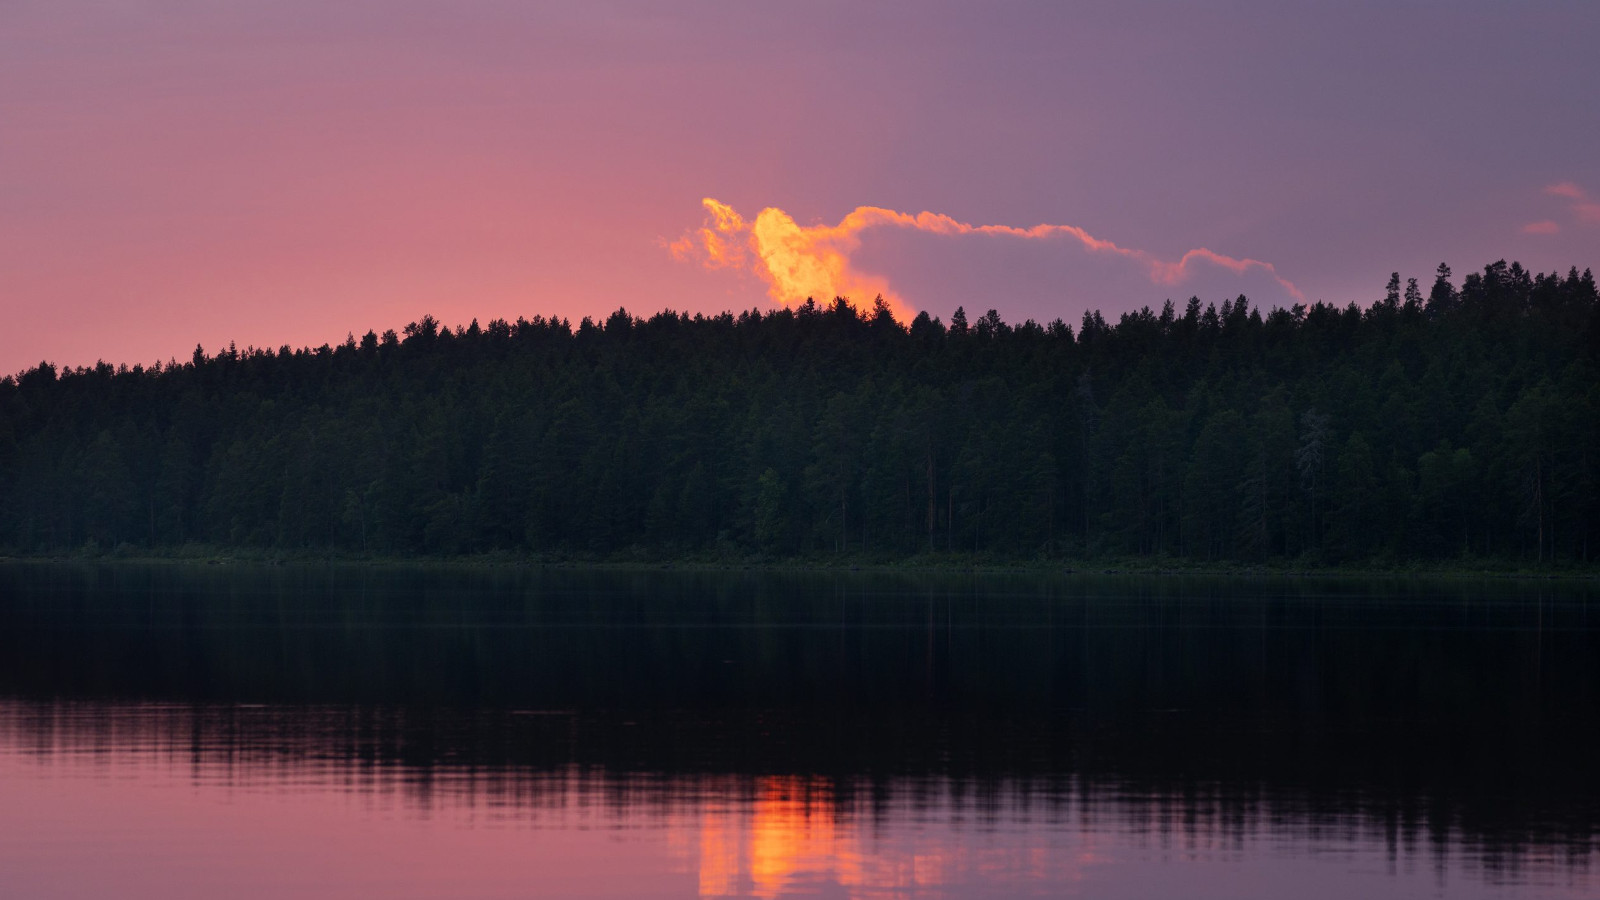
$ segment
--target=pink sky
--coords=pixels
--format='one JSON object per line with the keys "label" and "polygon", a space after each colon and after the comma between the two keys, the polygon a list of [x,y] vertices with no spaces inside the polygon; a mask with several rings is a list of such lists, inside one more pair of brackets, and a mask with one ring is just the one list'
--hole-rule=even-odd
{"label": "pink sky", "polygon": [[1600,125],[1590,93],[1600,78],[1600,7],[1587,3],[1370,5],[1312,14],[1262,2],[1202,13],[1186,4],[812,5],[415,3],[142,3],[21,0],[0,6],[0,306],[0,373],[37,363],[148,362],[224,345],[318,344],[434,314],[449,323],[504,317],[769,307],[769,285],[758,269],[707,269],[666,249],[705,221],[701,198],[716,197],[752,221],[763,208],[780,208],[802,228],[837,224],[859,206],[937,215],[978,226],[1066,226],[1138,254],[1144,266],[1087,251],[1081,242],[885,228],[862,233],[849,265],[892,286],[910,307],[945,316],[957,305],[1043,319],[1245,292],[1267,306],[1293,299],[1265,270],[1198,265],[1178,279],[1151,279],[1150,261],[1174,262],[1201,248],[1226,259],[1261,261],[1311,299],[1371,301],[1393,269],[1425,279],[1441,259],[1463,271],[1505,256],[1539,269],[1600,265]]}

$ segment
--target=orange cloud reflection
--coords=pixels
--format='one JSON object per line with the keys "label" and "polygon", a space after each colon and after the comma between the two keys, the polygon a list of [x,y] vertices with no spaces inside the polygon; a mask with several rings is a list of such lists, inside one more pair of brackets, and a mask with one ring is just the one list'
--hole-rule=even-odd
{"label": "orange cloud reflection", "polygon": [[751,801],[710,803],[702,807],[697,818],[700,898],[754,897],[764,900],[831,889],[855,900],[939,894],[963,879],[975,877],[992,884],[1079,881],[1086,867],[1112,861],[1096,849],[1092,837],[1070,854],[1051,853],[1037,847],[986,846],[981,840],[896,839],[877,834],[841,810],[833,785],[826,780],[794,776],[760,778]]}

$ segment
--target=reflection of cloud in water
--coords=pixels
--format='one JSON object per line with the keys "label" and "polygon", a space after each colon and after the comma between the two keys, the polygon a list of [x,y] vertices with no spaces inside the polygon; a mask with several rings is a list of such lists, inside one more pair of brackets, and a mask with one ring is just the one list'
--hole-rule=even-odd
{"label": "reflection of cloud in water", "polygon": [[[1450,810],[1419,802],[1401,816],[1375,799],[1346,795],[1332,808],[1327,798],[1294,791],[1202,781],[1141,784],[1108,776],[942,777],[624,772],[577,764],[537,767],[427,757],[439,734],[403,730],[404,714],[359,708],[0,702],[0,863],[18,862],[30,842],[49,841],[20,801],[76,792],[94,815],[96,833],[151,835],[158,850],[174,846],[159,827],[209,835],[218,809],[235,810],[224,842],[241,856],[208,858],[210,864],[294,869],[296,856],[336,850],[347,882],[396,877],[393,866],[457,895],[488,896],[509,885],[584,885],[586,896],[642,896],[640,885],[660,886],[651,895],[776,898],[801,894],[856,898],[1039,896],[1184,896],[1201,883],[1226,896],[1406,896],[1448,889],[1451,896],[1495,896],[1506,886],[1538,886],[1542,896],[1584,896],[1599,847],[1592,833],[1556,833],[1512,847],[1491,845],[1449,823]],[[395,756],[379,748],[387,736],[405,735]],[[238,897],[271,896],[269,879]],[[152,797],[161,797],[164,819],[149,817]],[[419,857],[396,863],[398,846]],[[81,878],[107,877],[86,866]]]}
{"label": "reflection of cloud in water", "polygon": [[1095,835],[1073,835],[1074,848],[1040,846],[1022,831],[975,829],[977,840],[942,840],[937,830],[925,827],[904,832],[838,814],[838,798],[833,783],[824,779],[784,776],[760,778],[748,804],[709,803],[698,810],[699,887],[702,898],[755,896],[764,900],[836,886],[854,899],[922,895],[957,884],[979,881],[991,886],[1060,885],[1081,880],[1082,867],[1110,860],[1094,853]]}

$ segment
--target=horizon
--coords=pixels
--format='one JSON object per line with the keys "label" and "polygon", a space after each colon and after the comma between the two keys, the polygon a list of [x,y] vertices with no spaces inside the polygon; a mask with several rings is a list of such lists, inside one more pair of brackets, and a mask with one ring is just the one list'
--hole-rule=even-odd
{"label": "horizon", "polygon": [[[281,355],[332,350],[354,345],[367,337],[404,339],[400,335],[410,336],[409,330],[431,320],[439,330],[459,335],[476,328],[487,330],[496,323],[507,325],[552,325],[574,334],[587,323],[603,331],[615,316],[625,313],[636,326],[670,314],[690,322],[728,317],[740,321],[751,315],[764,316],[787,311],[797,313],[809,304],[818,312],[826,312],[837,302],[842,302],[864,320],[873,315],[877,303],[883,302],[896,325],[903,330],[909,330],[915,319],[926,315],[934,326],[941,329],[946,328],[945,317],[926,310],[896,312],[880,293],[872,302],[861,303],[840,294],[825,304],[809,296],[799,303],[749,307],[744,309],[698,310],[664,308],[647,314],[632,312],[624,304],[607,313],[583,316],[576,324],[568,317],[557,314],[518,314],[515,319],[497,317],[485,320],[480,326],[480,316],[473,316],[466,322],[447,323],[427,311],[396,328],[386,328],[382,333],[372,326],[359,333],[350,329],[338,344],[325,340],[320,343],[262,345],[230,339],[208,352],[200,342],[185,358],[191,360],[198,351],[208,359],[218,358],[224,353]],[[158,371],[184,365],[174,352],[165,360],[139,361],[98,359],[93,363],[67,363],[46,359],[0,376],[0,382],[15,382],[26,374],[47,366],[58,374],[92,372],[105,365],[120,373],[127,371]],[[1245,294],[1221,300],[1223,305],[1247,300],[1253,315],[1268,316],[1279,311],[1298,311],[1297,320],[1306,312],[1319,306],[1341,311],[1352,307],[1369,311],[1382,297],[1363,304],[1353,300],[1343,304],[1320,300],[1282,305],[1257,303]],[[1168,305],[1176,309],[1181,305],[1174,297],[1167,297],[1159,304],[1124,308],[1105,321],[1114,328],[1125,317],[1143,314],[1160,314]],[[1079,330],[1064,315],[1043,321],[1030,316],[1019,320],[1009,320],[1001,313],[1000,320],[1012,328],[1033,324],[1045,330],[1059,323],[1075,340]],[[1560,269],[1543,272],[1521,268],[1531,278],[1552,277],[1559,278],[1575,273],[1592,280],[1592,267],[1571,265],[1564,274]],[[977,304],[968,312],[963,304],[949,312],[951,319],[959,312],[974,318],[999,309],[993,307],[982,311]],[[1183,306],[1198,301],[1202,310],[1217,311],[1219,303],[1192,295],[1182,302]],[[1082,319],[1104,316],[1103,309],[1083,309]],[[1452,268],[1452,277],[1445,282],[1455,289],[1459,287]],[[1402,273],[1391,273],[1403,285],[1407,279]],[[1508,265],[1505,259],[1484,266]],[[1511,261],[1507,267],[1520,267],[1520,261]],[[1462,277],[1477,275],[1478,271],[1467,271]],[[1419,288],[1423,279],[1411,277]]]}

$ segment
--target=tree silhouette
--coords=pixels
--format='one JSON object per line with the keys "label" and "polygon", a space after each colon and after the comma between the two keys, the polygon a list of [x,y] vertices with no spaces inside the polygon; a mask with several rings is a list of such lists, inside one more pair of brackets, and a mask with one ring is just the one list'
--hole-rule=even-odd
{"label": "tree silhouette", "polygon": [[197,350],[184,362],[60,369],[46,362],[0,381],[0,551],[26,554],[84,550],[166,552],[185,547],[393,555],[482,553],[908,557],[943,553],[999,559],[1149,556],[1223,560],[1392,561],[1484,557],[1541,564],[1590,562],[1600,540],[1600,303],[1591,271],[1539,274],[1500,260],[1454,284],[1442,264],[1428,294],[1396,272],[1370,309],[1319,303],[1263,311],[1242,297],[1128,311],[1114,323],[1090,309],[1075,330],[1062,321],[1007,323],[992,309],[970,324],[959,308],[948,326],[926,312],[902,325],[880,298],[862,311],[843,300],[719,316],[615,313],[573,325],[555,316],[448,327],[433,318],[315,348]]}

